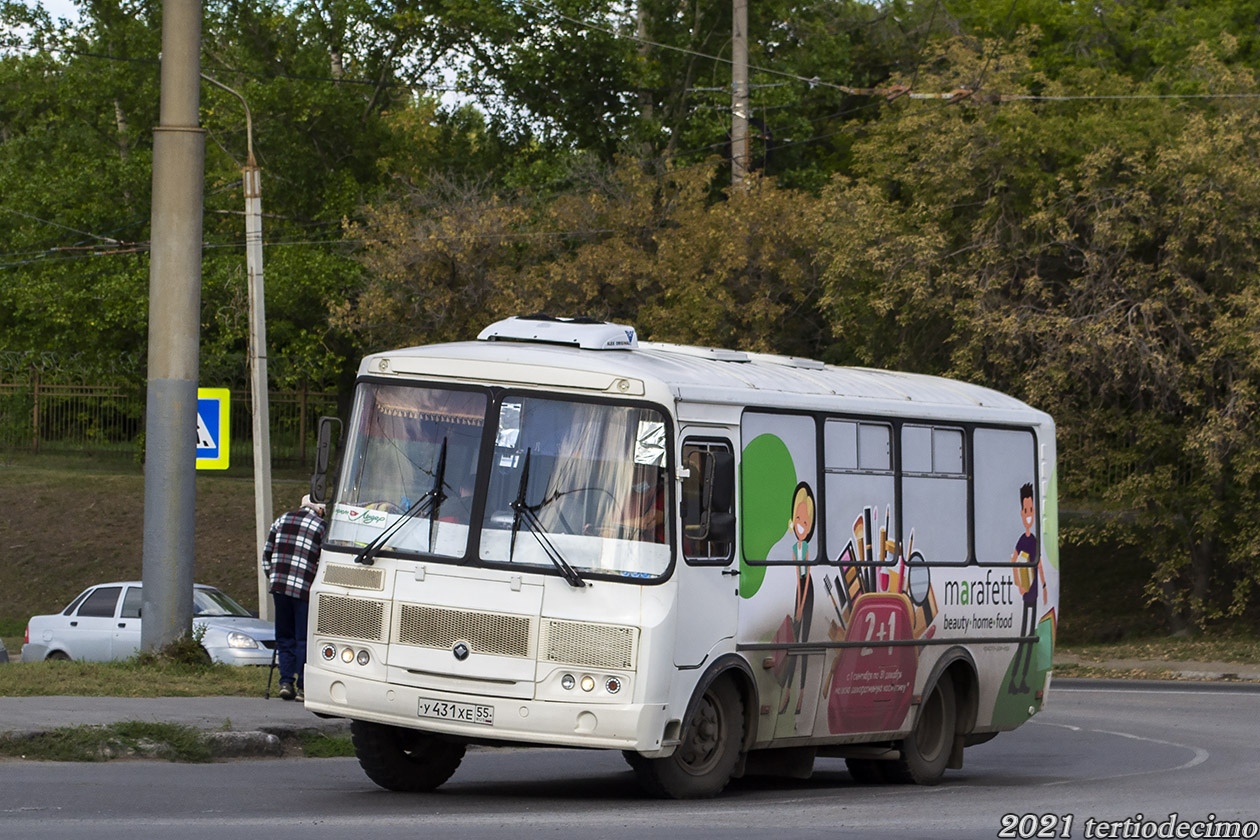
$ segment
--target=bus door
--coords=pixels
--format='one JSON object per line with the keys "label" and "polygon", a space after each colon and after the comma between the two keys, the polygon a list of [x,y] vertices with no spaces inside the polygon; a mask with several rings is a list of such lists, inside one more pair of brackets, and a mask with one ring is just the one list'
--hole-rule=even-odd
{"label": "bus door", "polygon": [[725,639],[733,638],[737,629],[739,593],[738,565],[735,561],[735,468],[733,443],[725,438],[700,435],[697,430],[683,428],[681,463],[683,471],[679,508],[682,534],[680,562],[676,566],[678,600],[677,611],[678,619],[674,658],[676,666],[684,668],[701,666],[716,644]]}

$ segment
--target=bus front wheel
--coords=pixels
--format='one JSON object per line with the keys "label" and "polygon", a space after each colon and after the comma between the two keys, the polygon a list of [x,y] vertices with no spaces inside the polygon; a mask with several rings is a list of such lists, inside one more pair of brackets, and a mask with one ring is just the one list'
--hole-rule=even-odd
{"label": "bus front wheel", "polygon": [[351,735],[357,758],[366,775],[376,784],[388,790],[408,792],[430,791],[438,787],[450,778],[461,763],[466,748],[463,743],[444,740],[430,734],[406,728],[355,720],[351,724]]}
{"label": "bus front wheel", "polygon": [[883,770],[890,781],[923,785],[937,785],[941,780],[948,763],[957,725],[955,688],[948,674],[941,677],[920,707],[912,731],[901,743],[902,758],[888,763]]}
{"label": "bus front wheel", "polygon": [[697,703],[684,727],[682,740],[671,757],[648,759],[636,753],[626,753],[627,759],[645,789],[654,796],[677,799],[711,798],[721,792],[729,781],[738,763],[745,731],[744,706],[738,691],[729,679],[718,679],[707,688]]}

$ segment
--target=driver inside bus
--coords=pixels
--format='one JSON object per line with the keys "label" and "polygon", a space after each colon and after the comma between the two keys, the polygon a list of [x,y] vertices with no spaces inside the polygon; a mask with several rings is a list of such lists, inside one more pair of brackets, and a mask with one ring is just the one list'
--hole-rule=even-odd
{"label": "driver inside bus", "polygon": [[620,538],[660,544],[665,542],[664,531],[664,509],[663,470],[654,465],[636,465],[633,477],[633,484],[618,513],[618,529]]}
{"label": "driver inside bus", "polygon": [[475,460],[468,470],[461,470],[461,476],[456,482],[456,486],[448,490],[441,504],[439,517],[439,521],[466,524],[470,523],[475,481]]}

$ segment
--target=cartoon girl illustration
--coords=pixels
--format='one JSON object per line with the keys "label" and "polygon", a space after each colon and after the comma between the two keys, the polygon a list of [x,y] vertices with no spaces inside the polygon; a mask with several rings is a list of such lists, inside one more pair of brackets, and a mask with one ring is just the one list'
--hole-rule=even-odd
{"label": "cartoon girl illustration", "polygon": [[[800,482],[794,490],[789,528],[795,540],[792,550],[798,573],[792,620],[794,642],[803,643],[808,641],[813,608],[814,592],[809,562],[809,541],[815,531],[816,505],[812,490],[806,482]],[[799,660],[801,674],[795,711],[798,716],[801,712],[807,675],[807,658],[791,655],[779,713],[785,712],[788,706]]]}

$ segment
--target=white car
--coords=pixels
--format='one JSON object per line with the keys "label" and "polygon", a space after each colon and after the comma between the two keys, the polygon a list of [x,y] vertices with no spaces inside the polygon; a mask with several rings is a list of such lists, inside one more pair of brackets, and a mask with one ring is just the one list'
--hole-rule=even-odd
{"label": "white car", "polygon": [[[142,583],[137,581],[98,584],[84,591],[58,614],[34,616],[29,620],[21,653],[22,662],[52,660],[102,661],[126,659],[136,654],[141,644]],[[212,661],[226,664],[271,666],[275,644],[274,624],[257,618],[229,596],[215,587],[198,584],[193,589],[193,618],[194,636],[201,632],[200,641]]]}

